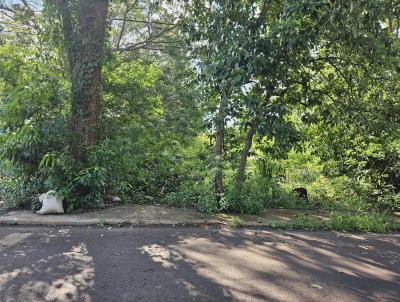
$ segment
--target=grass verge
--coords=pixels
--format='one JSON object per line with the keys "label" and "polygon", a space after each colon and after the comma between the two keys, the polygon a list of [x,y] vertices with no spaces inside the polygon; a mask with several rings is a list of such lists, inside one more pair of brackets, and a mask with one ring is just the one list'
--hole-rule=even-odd
{"label": "grass verge", "polygon": [[400,231],[400,221],[392,216],[382,213],[375,212],[369,213],[350,213],[332,212],[329,219],[323,219],[316,217],[302,215],[291,221],[287,222],[276,222],[263,225],[274,229],[295,230],[331,230],[349,232],[363,232],[386,233],[393,231]]}

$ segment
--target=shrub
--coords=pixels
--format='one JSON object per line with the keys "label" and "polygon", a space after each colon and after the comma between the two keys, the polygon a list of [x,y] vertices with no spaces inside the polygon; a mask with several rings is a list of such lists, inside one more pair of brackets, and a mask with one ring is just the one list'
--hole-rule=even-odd
{"label": "shrub", "polygon": [[267,196],[267,192],[264,187],[262,183],[257,182],[253,182],[249,180],[242,184],[240,191],[236,186],[232,184],[227,187],[227,192],[223,199],[221,199],[220,204],[220,210],[228,212],[231,212],[247,214],[257,214],[261,212],[264,208],[266,202]]}
{"label": "shrub", "polygon": [[0,199],[5,200],[5,206],[9,208],[14,207],[19,207],[37,209],[38,205],[38,201],[36,193],[39,187],[39,183],[36,177],[26,178],[21,168],[13,164],[9,161],[0,161]]}
{"label": "shrub", "polygon": [[376,196],[376,202],[375,207],[381,210],[383,210],[387,209],[393,211],[400,211],[400,192],[395,192],[393,189],[389,188],[384,188],[386,189],[379,190],[377,194],[375,194]]}
{"label": "shrub", "polygon": [[[199,210],[204,212],[211,213],[218,213],[220,210],[214,194],[212,190],[207,190],[202,192],[203,193],[198,196],[196,207],[197,206]],[[222,196],[222,201],[225,197],[226,196]]]}

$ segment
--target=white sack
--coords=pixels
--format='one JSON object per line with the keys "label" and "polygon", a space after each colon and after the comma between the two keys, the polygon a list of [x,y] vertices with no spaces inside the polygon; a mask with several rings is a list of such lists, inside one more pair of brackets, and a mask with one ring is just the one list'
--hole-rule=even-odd
{"label": "white sack", "polygon": [[52,190],[40,195],[39,198],[40,203],[42,204],[42,208],[38,211],[36,213],[41,215],[48,214],[63,214],[64,212],[62,201],[62,200],[58,195],[56,191]]}

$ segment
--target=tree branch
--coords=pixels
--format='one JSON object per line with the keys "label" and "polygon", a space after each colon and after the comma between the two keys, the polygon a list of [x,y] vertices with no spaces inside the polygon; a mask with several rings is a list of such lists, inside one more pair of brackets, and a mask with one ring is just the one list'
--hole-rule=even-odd
{"label": "tree branch", "polygon": [[151,43],[158,38],[159,38],[169,32],[176,28],[176,23],[174,26],[168,27],[164,29],[157,34],[149,36],[146,40],[138,42],[123,48],[120,47],[115,50],[123,52],[126,51],[131,51],[136,50],[142,48],[146,48],[146,46],[148,47],[150,43]]}
{"label": "tree branch", "polygon": [[0,4],[0,10],[4,10],[12,13],[16,12],[14,10],[4,5]]}
{"label": "tree branch", "polygon": [[177,24],[175,23],[165,22],[157,21],[153,21],[137,20],[121,18],[115,18],[111,20],[117,21],[121,21],[130,22],[146,24],[155,24],[164,25],[173,26]]}
{"label": "tree branch", "polygon": [[120,46],[120,45],[125,29],[127,16],[130,11],[135,8],[135,7],[139,0],[137,0],[132,4],[134,5],[130,6],[128,5],[128,1],[126,1],[126,9],[124,15],[124,17],[122,21],[123,22],[122,25],[120,33],[118,38],[117,47],[118,49]]}

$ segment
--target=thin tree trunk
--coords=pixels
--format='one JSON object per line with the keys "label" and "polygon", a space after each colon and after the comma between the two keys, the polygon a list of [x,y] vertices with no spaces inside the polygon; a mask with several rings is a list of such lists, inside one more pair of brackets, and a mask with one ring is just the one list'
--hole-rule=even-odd
{"label": "thin tree trunk", "polygon": [[252,125],[251,125],[246,135],[245,141],[245,145],[242,152],[239,166],[237,176],[237,187],[240,191],[241,186],[245,179],[245,175],[247,160],[251,147],[252,147],[253,137],[254,136],[256,127]]}
{"label": "thin tree trunk", "polygon": [[223,92],[221,95],[215,126],[216,126],[215,141],[214,153],[216,162],[215,185],[215,191],[216,197],[218,201],[224,192],[223,179],[223,148],[224,144],[225,124],[225,109],[227,98],[226,92]]}

